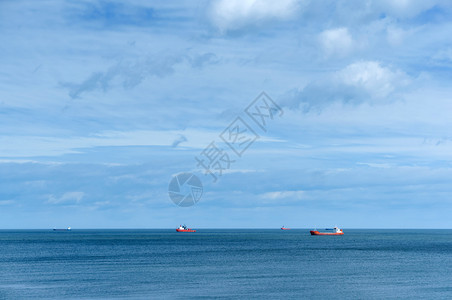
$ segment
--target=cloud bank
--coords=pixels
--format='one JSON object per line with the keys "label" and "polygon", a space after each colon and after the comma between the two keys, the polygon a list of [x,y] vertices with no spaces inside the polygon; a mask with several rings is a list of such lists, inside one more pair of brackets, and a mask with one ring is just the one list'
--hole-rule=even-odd
{"label": "cloud bank", "polygon": [[[0,13],[0,56],[2,60],[0,77],[0,227],[50,228],[55,227],[173,227],[181,220],[196,227],[231,226],[231,217],[236,227],[278,227],[284,224],[293,227],[308,227],[330,222],[346,227],[370,227],[382,224],[389,227],[452,227],[448,213],[452,208],[450,179],[452,172],[451,112],[452,44],[452,4],[448,1],[351,1],[347,0],[307,1],[161,1],[145,2],[67,1],[52,3],[17,0],[2,2]],[[198,172],[195,159],[238,115],[261,136],[240,159],[231,157],[235,162],[215,185],[201,172],[205,194],[195,208],[181,211],[167,196],[168,183],[172,175],[181,172]],[[265,134],[243,111],[264,90],[284,111],[284,115],[270,124]]]}

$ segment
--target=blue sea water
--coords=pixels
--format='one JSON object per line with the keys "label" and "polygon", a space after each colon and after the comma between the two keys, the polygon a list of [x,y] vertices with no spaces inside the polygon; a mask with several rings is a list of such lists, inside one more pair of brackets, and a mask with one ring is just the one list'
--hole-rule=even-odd
{"label": "blue sea water", "polygon": [[0,299],[194,299],[224,298],[295,299],[452,299],[452,230],[344,230],[345,236],[309,236],[309,230],[215,230],[201,229],[194,233],[178,233],[172,230],[75,230],[67,232],[57,232],[41,230],[0,230]]}

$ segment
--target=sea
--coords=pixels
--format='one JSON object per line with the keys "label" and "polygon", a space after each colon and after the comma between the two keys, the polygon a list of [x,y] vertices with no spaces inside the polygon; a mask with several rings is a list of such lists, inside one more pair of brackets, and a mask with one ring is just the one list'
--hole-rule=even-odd
{"label": "sea", "polygon": [[198,229],[196,233],[177,233],[175,229],[147,230],[77,230],[58,232],[50,230],[0,230],[0,299],[278,299],[452,299],[452,230],[361,230],[344,228],[344,236],[311,236],[308,229],[281,230],[277,229]]}

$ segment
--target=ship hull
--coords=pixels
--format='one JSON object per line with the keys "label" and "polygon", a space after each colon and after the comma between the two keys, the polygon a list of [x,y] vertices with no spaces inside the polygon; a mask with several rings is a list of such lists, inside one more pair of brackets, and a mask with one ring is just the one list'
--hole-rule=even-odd
{"label": "ship hull", "polygon": [[196,232],[196,230],[188,229],[176,229],[177,232]]}
{"label": "ship hull", "polygon": [[281,230],[290,230],[290,228],[281,228]]}
{"label": "ship hull", "polygon": [[310,234],[313,235],[341,235],[345,234],[343,232],[333,233],[328,233],[316,231],[310,231]]}

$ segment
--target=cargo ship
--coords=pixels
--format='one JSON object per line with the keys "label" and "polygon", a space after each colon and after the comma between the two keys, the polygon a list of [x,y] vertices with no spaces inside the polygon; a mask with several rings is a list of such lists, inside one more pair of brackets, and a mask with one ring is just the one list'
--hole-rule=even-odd
{"label": "cargo ship", "polygon": [[179,228],[176,229],[177,232],[195,232],[197,231],[190,228],[186,228],[188,227],[184,225],[180,225]]}
{"label": "cargo ship", "polygon": [[285,228],[287,227],[283,226],[282,225],[281,230],[290,230],[290,228]]}
{"label": "cargo ship", "polygon": [[53,231],[71,231],[71,227],[66,227],[68,228],[63,229],[65,228],[59,229],[61,228],[54,228]]}
{"label": "cargo ship", "polygon": [[310,233],[312,235],[342,235],[344,234],[342,229],[341,229],[336,226],[336,227],[328,229],[328,228],[324,230],[331,230],[334,232],[320,232],[317,230],[311,230]]}

